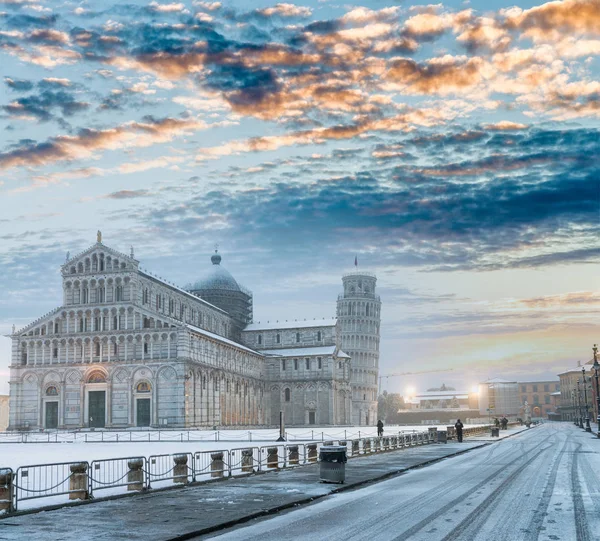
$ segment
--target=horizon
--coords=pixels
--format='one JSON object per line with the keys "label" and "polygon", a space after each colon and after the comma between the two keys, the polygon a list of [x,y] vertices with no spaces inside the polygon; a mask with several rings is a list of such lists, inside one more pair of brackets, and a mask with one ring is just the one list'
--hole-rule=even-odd
{"label": "horizon", "polygon": [[[461,2],[395,4],[383,1],[334,3],[319,0],[290,3],[256,1],[249,10],[242,1],[195,2],[53,3],[31,0],[0,3],[0,240],[0,393],[8,393],[11,325],[20,328],[63,303],[59,269],[68,251],[73,255],[91,246],[99,229],[106,245],[127,254],[132,245],[141,266],[183,288],[208,272],[215,242],[227,270],[254,294],[254,321],[333,318],[342,275],[356,267],[375,273],[382,306],[380,366],[381,390],[403,394],[405,389],[447,385],[467,388],[493,377],[522,381],[558,380],[557,374],[592,359],[592,345],[599,342],[600,178],[600,9],[596,0]],[[391,373],[428,372],[387,378]]]}

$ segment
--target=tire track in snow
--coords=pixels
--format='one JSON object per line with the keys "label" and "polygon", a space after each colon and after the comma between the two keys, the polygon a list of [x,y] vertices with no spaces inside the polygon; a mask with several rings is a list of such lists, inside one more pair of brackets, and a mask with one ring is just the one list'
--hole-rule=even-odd
{"label": "tire track in snow", "polygon": [[[525,456],[532,452],[544,444],[551,436],[549,435],[542,440],[507,464],[500,465],[493,473],[475,486],[468,492],[462,494],[423,519],[412,527],[405,531],[394,539],[394,541],[407,541],[416,533],[428,525],[435,519],[440,517],[453,508],[462,503],[469,494],[475,493],[482,488],[486,487],[492,481],[498,477],[498,472],[518,462]],[[517,468],[517,470],[498,487],[492,493],[492,495],[501,488],[504,487],[507,480],[510,480],[527,467],[528,464],[548,449],[553,448],[551,445],[541,450],[541,452],[526,460],[526,462]],[[440,494],[436,491],[436,498]],[[480,505],[474,512],[482,506]]]}
{"label": "tire track in snow", "polygon": [[442,541],[449,541],[466,538],[474,538],[477,531],[479,531],[488,518],[488,509],[501,497],[508,486],[535,460],[543,456],[545,452],[553,448],[553,445],[549,445],[533,456],[528,459],[499,484],[477,507],[463,519],[463,521],[444,537]]}
{"label": "tire track in snow", "polygon": [[589,531],[585,509],[581,492],[581,483],[578,470],[579,458],[579,452],[583,444],[579,443],[576,448],[573,454],[573,458],[571,468],[571,484],[574,510],[574,515],[576,531],[576,537],[577,541],[589,541],[590,539]]}
{"label": "tire track in snow", "polygon": [[537,507],[534,511],[531,519],[528,524],[525,539],[528,541],[536,541],[539,536],[539,529],[542,524],[555,487],[559,466],[569,444],[569,440],[565,440],[563,447],[556,457],[552,466],[548,480],[541,495],[540,501]]}

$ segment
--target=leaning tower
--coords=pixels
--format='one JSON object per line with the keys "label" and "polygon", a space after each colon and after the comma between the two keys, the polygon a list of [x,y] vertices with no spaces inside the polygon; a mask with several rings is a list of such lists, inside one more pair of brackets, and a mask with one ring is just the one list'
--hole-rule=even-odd
{"label": "leaning tower", "polygon": [[352,415],[352,422],[356,425],[374,425],[377,421],[377,399],[379,367],[380,315],[381,302],[379,296],[375,294],[376,275],[366,272],[353,272],[343,276],[343,294],[338,297],[337,310],[338,321],[340,322],[342,350],[351,357]]}

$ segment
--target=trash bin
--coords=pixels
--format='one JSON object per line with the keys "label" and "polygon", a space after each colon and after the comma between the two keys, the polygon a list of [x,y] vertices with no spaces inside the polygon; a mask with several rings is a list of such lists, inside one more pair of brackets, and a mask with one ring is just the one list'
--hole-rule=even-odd
{"label": "trash bin", "polygon": [[345,479],[345,465],[347,461],[346,446],[332,445],[327,446],[321,446],[319,455],[320,467],[320,482],[338,483],[343,484]]}
{"label": "trash bin", "polygon": [[437,432],[437,439],[438,443],[447,443],[447,431],[439,430]]}
{"label": "trash bin", "polygon": [[499,428],[497,427],[492,427],[491,430],[491,436],[494,437],[499,437]]}

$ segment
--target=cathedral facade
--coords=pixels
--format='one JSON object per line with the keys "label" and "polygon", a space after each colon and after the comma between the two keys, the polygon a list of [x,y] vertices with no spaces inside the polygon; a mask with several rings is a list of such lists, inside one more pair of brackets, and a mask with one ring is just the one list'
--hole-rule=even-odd
{"label": "cathedral facade", "polygon": [[152,427],[272,426],[278,423],[280,410],[289,426],[371,424],[376,423],[376,386],[378,365],[380,301],[375,295],[375,277],[366,273],[352,273],[344,277],[344,292],[338,299],[337,319],[266,323],[252,322],[253,296],[222,266],[220,253],[212,256],[212,265],[204,278],[182,289],[140,268],[132,251],[128,256],[103,244],[100,233],[96,244],[74,257],[68,256],[61,269],[63,288],[63,304],[20,330],[13,329],[10,374],[10,409],[9,430]]}

